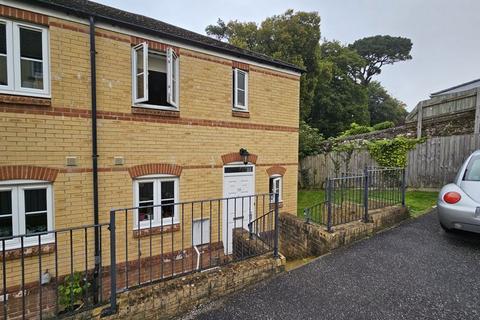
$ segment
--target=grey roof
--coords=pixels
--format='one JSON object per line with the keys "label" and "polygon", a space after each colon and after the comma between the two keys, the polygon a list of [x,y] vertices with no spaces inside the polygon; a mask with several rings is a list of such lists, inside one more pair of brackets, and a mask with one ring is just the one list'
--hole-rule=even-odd
{"label": "grey roof", "polygon": [[477,79],[464,83],[436,92],[430,94],[430,97],[456,92],[465,91],[476,87],[480,87],[480,79]]}
{"label": "grey roof", "polygon": [[290,63],[275,59],[266,55],[243,49],[221,41],[151,18],[141,15],[132,13],[90,1],[84,0],[37,0],[29,2],[56,10],[83,17],[93,15],[96,19],[131,29],[173,40],[183,43],[228,54],[237,57],[247,59],[285,69],[301,73],[306,71],[304,69]]}

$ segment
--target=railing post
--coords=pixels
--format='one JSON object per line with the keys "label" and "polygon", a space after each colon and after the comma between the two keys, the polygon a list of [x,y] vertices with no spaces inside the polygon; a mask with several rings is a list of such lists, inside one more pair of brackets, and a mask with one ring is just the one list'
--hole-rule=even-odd
{"label": "railing post", "polygon": [[369,220],[369,181],[368,177],[369,173],[368,171],[368,167],[365,167],[364,170],[364,221],[366,224]]}
{"label": "railing post", "polygon": [[305,219],[305,223],[309,224],[310,223],[311,215],[311,208],[304,208],[303,212]]}
{"label": "railing post", "polygon": [[111,256],[110,271],[111,290],[110,299],[110,308],[109,313],[112,314],[116,313],[117,304],[116,287],[116,275],[117,277],[116,270],[116,233],[115,210],[112,209],[110,212],[110,222],[109,226],[110,234],[110,258]]}
{"label": "railing post", "polygon": [[275,193],[275,197],[274,216],[274,224],[275,222],[274,231],[274,258],[279,258],[279,228],[278,224],[279,208],[279,193]]}
{"label": "railing post", "polygon": [[333,225],[332,216],[332,181],[333,180],[329,179],[327,181],[327,210],[328,208],[327,215],[327,230],[328,232],[332,232],[332,223]]}
{"label": "railing post", "polygon": [[405,207],[406,203],[406,168],[403,168],[402,171],[402,178],[401,201],[402,207]]}

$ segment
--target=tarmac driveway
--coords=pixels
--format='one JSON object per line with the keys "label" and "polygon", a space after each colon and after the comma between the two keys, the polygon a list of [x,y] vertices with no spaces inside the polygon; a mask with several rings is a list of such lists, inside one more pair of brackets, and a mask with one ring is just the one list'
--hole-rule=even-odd
{"label": "tarmac driveway", "polygon": [[186,316],[185,319],[480,319],[480,235],[463,233],[447,234],[439,228],[435,211],[418,219],[406,222],[395,228],[322,257],[305,266],[279,276],[226,298],[204,306]]}

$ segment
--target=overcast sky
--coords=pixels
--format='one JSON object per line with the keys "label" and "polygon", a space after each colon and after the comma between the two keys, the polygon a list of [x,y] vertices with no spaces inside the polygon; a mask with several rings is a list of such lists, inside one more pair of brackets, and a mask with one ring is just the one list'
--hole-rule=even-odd
{"label": "overcast sky", "polygon": [[306,11],[318,11],[321,17],[321,32],[322,38],[339,40],[343,43],[350,43],[359,38],[380,34],[408,37],[413,41],[412,60],[385,67],[382,73],[378,78],[391,94],[405,102],[410,111],[419,100],[426,99],[430,93],[461,83],[480,78],[480,0],[299,0],[295,1],[277,0],[243,0],[239,1],[209,0],[160,1],[156,0],[96,0],[99,2],[132,12],[145,15],[194,31],[204,34],[205,27],[221,18],[225,21],[233,19],[259,22],[272,15],[282,13],[289,8]]}

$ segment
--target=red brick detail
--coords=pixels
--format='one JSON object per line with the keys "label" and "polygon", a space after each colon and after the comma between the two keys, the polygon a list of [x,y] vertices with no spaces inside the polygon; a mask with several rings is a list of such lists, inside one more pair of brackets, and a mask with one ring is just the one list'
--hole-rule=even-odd
{"label": "red brick detail", "polygon": [[39,106],[43,106],[50,107],[51,105],[51,99],[47,98],[37,98],[33,97],[25,96],[12,95],[0,94],[0,103],[15,105],[20,105]]}
{"label": "red brick detail", "polygon": [[[117,112],[97,111],[97,119],[129,121],[146,122],[195,126],[218,127],[230,128],[273,131],[290,132],[298,132],[298,127],[262,124],[216,120],[166,117],[160,117],[156,115],[149,115]],[[0,112],[31,114],[71,117],[78,117],[87,119],[91,118],[91,111],[87,109],[66,108],[56,107],[47,109],[34,106],[20,107],[4,105],[0,105]]]}
{"label": "red brick detail", "polygon": [[250,113],[248,112],[237,111],[233,110],[232,112],[232,116],[236,117],[245,118],[250,118]]}
{"label": "red brick detail", "polygon": [[174,46],[169,45],[159,42],[142,38],[141,37],[131,36],[131,44],[136,45],[145,42],[147,42],[149,49],[150,49],[162,52],[166,52],[168,48],[172,48],[177,55],[178,56],[180,55],[179,48]]}
{"label": "red brick detail", "polygon": [[[39,255],[41,249],[42,256],[44,254],[48,254],[54,252],[55,248],[55,243],[50,243],[52,244],[42,244],[40,248],[36,245],[29,247],[24,247],[23,250],[23,254],[24,258],[35,256]],[[7,261],[11,260],[20,259],[22,256],[22,248],[17,248],[13,249],[5,250],[5,260]],[[0,261],[4,260],[3,259],[2,255],[0,255]]]}
{"label": "red brick detail", "polygon": [[135,238],[139,238],[146,237],[151,235],[155,235],[165,233],[172,233],[180,230],[180,224],[172,224],[174,225],[159,226],[150,228],[146,228],[133,231],[133,237]]}
{"label": "red brick detail", "polygon": [[42,14],[36,13],[29,11],[11,7],[3,5],[0,5],[0,16],[12,18],[30,22],[41,25],[48,25],[48,16]]}
{"label": "red brick detail", "polygon": [[283,176],[285,174],[286,170],[286,168],[281,166],[275,165],[266,169],[268,175],[270,176],[275,175],[279,175]]}
{"label": "red brick detail", "polygon": [[233,68],[237,68],[245,71],[249,71],[250,67],[248,64],[235,61],[232,61],[232,66]]}
{"label": "red brick detail", "polygon": [[145,108],[134,106],[132,106],[132,113],[136,114],[153,115],[162,117],[179,118],[180,116],[180,112],[175,110],[159,110],[155,109]]}
{"label": "red brick detail", "polygon": [[275,72],[266,70],[267,69],[262,69],[255,67],[251,67],[250,70],[251,71],[264,74],[267,75],[283,78],[293,80],[299,81],[300,80],[300,76],[289,75],[284,73]]}
{"label": "red brick detail", "polygon": [[[226,164],[234,162],[243,162],[243,158],[240,156],[239,152],[233,152],[235,153],[231,153],[225,154],[221,156],[224,165],[225,164]],[[256,164],[258,157],[257,155],[249,153],[248,160],[251,163]]]}
{"label": "red brick detail", "polygon": [[44,167],[40,167],[25,165],[12,165],[10,166],[0,166],[0,180],[40,180],[54,182],[56,178],[59,171],[58,169]]}
{"label": "red brick detail", "polygon": [[[72,24],[56,22],[57,21],[50,21],[49,24],[50,27],[55,27],[86,34],[89,34],[89,28],[85,26],[81,26]],[[117,41],[126,43],[130,43],[131,42],[127,38],[100,31],[97,27],[95,33],[96,37],[101,37],[106,38]]]}
{"label": "red brick detail", "polygon": [[198,59],[200,59],[206,61],[218,63],[223,65],[232,66],[232,62],[229,60],[221,60],[214,57],[211,58],[203,55],[199,55],[194,53],[190,51],[187,51],[183,49],[179,49],[181,50],[181,55],[184,56],[192,57]]}
{"label": "red brick detail", "polygon": [[183,168],[180,165],[161,163],[154,163],[148,164],[139,165],[128,168],[129,173],[132,178],[148,175],[155,174],[167,174],[176,176],[180,176]]}

